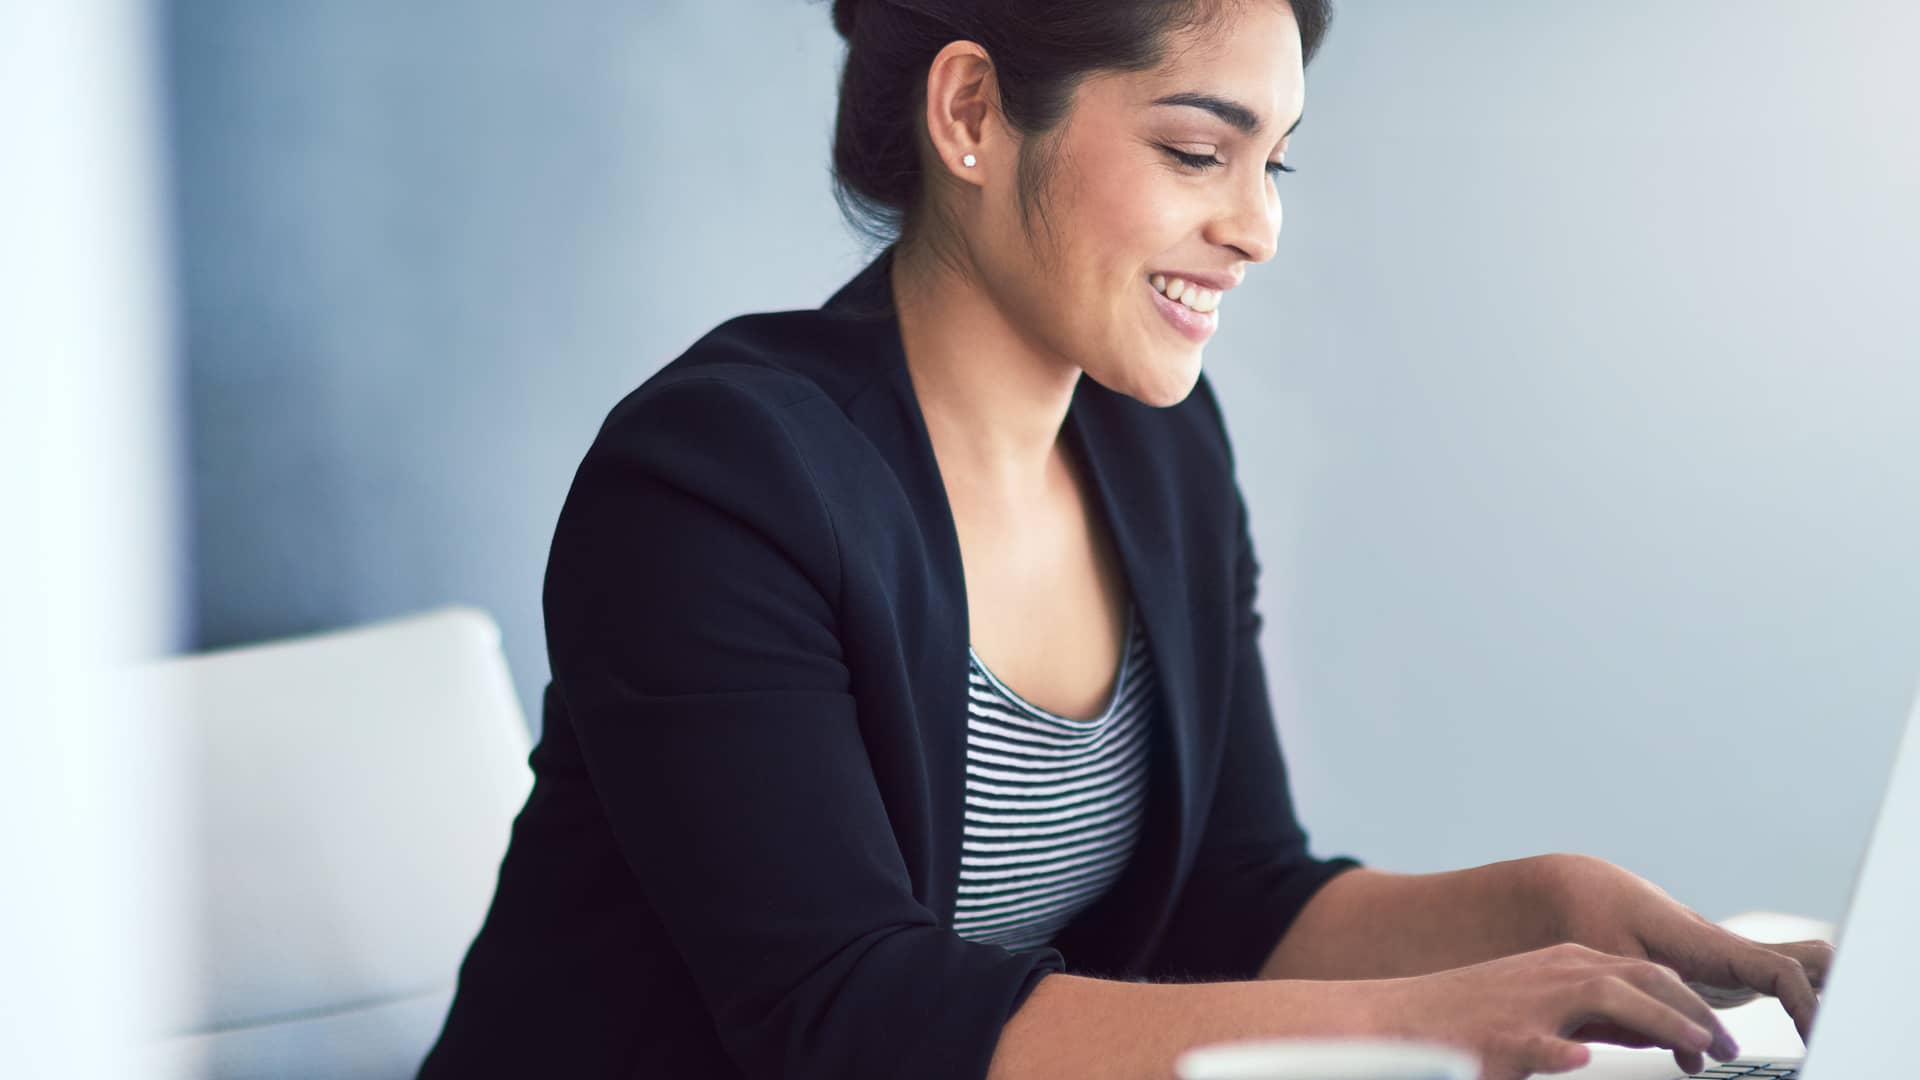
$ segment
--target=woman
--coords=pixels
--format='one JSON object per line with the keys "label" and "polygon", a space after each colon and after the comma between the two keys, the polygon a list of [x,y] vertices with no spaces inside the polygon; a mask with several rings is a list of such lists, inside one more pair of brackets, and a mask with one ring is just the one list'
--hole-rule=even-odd
{"label": "woman", "polygon": [[1365,1034],[1445,1039],[1480,1053],[1492,1078],[1567,1070],[1587,1059],[1583,1039],[1669,1047],[1686,1071],[1735,1051],[1697,986],[1778,995],[1805,1032],[1830,951],[1821,942],[1766,946],[1725,933],[1634,876],[1598,860],[1557,854],[1438,874],[1396,874],[1312,855],[1291,806],[1257,650],[1256,565],[1221,414],[1200,366],[1224,294],[1276,249],[1285,149],[1304,106],[1303,69],[1329,23],[1324,2],[837,0],[834,21],[848,42],[833,160],[843,207],[888,246],[819,309],[743,315],[716,328],[615,407],[582,462],[556,527],[544,597],[552,669],[533,792],[515,827],[492,909],[463,967],[456,1001],[422,1076],[1166,1077],[1177,1052],[1196,1043],[1261,1034]]}

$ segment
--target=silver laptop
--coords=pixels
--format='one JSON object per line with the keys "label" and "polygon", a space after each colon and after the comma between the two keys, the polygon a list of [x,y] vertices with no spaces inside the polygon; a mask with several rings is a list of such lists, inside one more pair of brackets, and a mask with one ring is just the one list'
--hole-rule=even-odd
{"label": "silver laptop", "polygon": [[[1918,695],[1896,750],[1891,776],[1857,873],[1836,942],[1835,958],[1821,993],[1820,1009],[1803,1057],[1768,1059],[1747,1057],[1709,1066],[1693,1076],[1725,1080],[1754,1077],[1775,1080],[1895,1080],[1920,1075],[1920,1061],[1905,1038],[1914,1013],[1906,980],[1920,963],[1920,699]],[[1589,1066],[1557,1075],[1575,1080],[1677,1080],[1682,1077],[1669,1052],[1629,1051],[1596,1046]]]}

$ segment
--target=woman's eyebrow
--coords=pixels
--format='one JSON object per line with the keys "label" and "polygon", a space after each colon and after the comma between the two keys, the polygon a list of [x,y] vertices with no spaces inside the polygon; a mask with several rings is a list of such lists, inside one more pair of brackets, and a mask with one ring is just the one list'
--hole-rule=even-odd
{"label": "woman's eyebrow", "polygon": [[[1213,94],[1197,92],[1183,92],[1155,98],[1150,104],[1156,106],[1179,106],[1199,108],[1214,114],[1244,135],[1253,136],[1261,130],[1262,122],[1258,115],[1247,107],[1237,102]],[[1285,133],[1290,136],[1304,117],[1303,111]]]}

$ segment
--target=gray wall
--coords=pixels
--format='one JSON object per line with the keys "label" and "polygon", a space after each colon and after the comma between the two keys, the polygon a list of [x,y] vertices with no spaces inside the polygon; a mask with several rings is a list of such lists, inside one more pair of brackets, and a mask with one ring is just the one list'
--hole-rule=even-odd
{"label": "gray wall", "polygon": [[739,5],[579,0],[560,5],[454,2],[177,0],[168,15],[191,405],[199,643],[213,646],[344,624],[447,602],[474,602],[495,614],[532,724],[546,675],[539,589],[554,520],[580,456],[613,402],[716,323],[745,309],[816,306],[859,261],[858,245],[841,230],[825,176],[838,44],[822,6],[778,0]]}
{"label": "gray wall", "polygon": [[1309,79],[1307,117],[1295,141],[1281,254],[1223,308],[1223,331],[1207,360],[1228,399],[1267,568],[1268,660],[1300,798],[1320,846],[1355,851],[1396,869],[1439,869],[1554,848],[1592,851],[1640,871],[1713,917],[1762,906],[1837,919],[1920,665],[1919,341],[1902,303],[1913,291],[1919,167],[1909,107],[1920,89],[1892,45],[1920,29],[1911,5],[1765,3],[1348,3]]}
{"label": "gray wall", "polygon": [[[1919,156],[1891,103],[1917,98],[1890,45],[1920,28],[1897,4],[1438,4],[1349,1],[1309,79],[1308,118],[1294,140],[1281,254],[1230,299],[1206,364],[1226,398],[1265,569],[1266,653],[1298,801],[1319,847],[1401,870],[1433,870],[1552,849],[1592,851],[1635,868],[1715,918],[1757,906],[1837,918],[1920,662],[1915,335],[1895,304],[1913,286]],[[538,592],[550,530],[573,468],[610,404],[718,321],[742,311],[814,306],[864,258],[836,215],[825,176],[838,46],[821,3],[254,3],[200,0],[171,12],[201,642],[220,645],[462,600],[495,612],[530,713],[545,679]]]}

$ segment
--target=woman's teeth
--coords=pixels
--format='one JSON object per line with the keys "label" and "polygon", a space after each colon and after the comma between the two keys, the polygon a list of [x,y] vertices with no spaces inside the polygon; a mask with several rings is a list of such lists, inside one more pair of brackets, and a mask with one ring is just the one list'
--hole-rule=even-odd
{"label": "woman's teeth", "polygon": [[1161,274],[1154,274],[1150,279],[1151,286],[1170,299],[1181,303],[1198,312],[1211,312],[1217,308],[1223,295],[1221,291],[1204,288],[1179,278],[1169,278]]}

